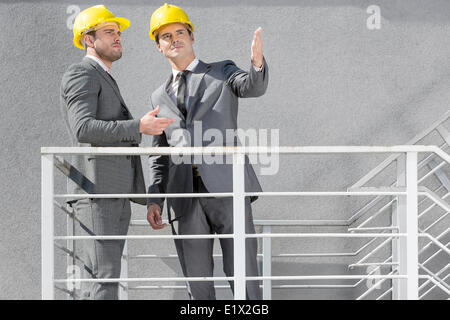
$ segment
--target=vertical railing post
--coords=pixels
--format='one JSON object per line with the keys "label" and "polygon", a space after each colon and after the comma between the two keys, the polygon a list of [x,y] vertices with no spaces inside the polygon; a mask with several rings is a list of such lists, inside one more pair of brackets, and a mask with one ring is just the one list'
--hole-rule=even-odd
{"label": "vertical railing post", "polygon": [[406,193],[407,209],[406,226],[405,230],[407,235],[406,271],[407,277],[407,300],[418,300],[418,230],[418,168],[417,164],[418,154],[417,152],[407,152],[406,161]]}
{"label": "vertical railing post", "polygon": [[[263,265],[263,276],[271,276],[272,274],[271,270],[272,258],[271,237],[264,237],[262,241]],[[263,300],[271,300],[272,296],[272,282],[269,278],[263,281]],[[271,225],[263,225],[263,230],[262,230],[264,234],[271,234]]]}
{"label": "vertical railing post", "polygon": [[245,154],[235,152],[233,155],[233,221],[234,243],[234,300],[246,300],[246,254],[245,217],[245,183],[244,176]]}
{"label": "vertical railing post", "polygon": [[54,209],[53,205],[54,189],[53,170],[54,172],[54,163],[53,154],[41,155],[41,257],[42,261],[41,266],[41,296],[43,300],[54,300],[54,233]]}
{"label": "vertical railing post", "polygon": [[[67,249],[71,251],[72,255],[68,254],[66,258],[66,270],[71,273],[70,276],[73,277],[76,275],[74,273],[76,269],[75,267],[76,263],[75,254],[76,254],[75,250],[75,242],[72,238],[66,241]],[[75,212],[71,206],[67,204],[66,209],[73,215],[66,215],[66,230],[67,236],[75,236],[75,224],[74,220],[75,216]],[[75,294],[71,296],[68,292],[67,299],[75,299]],[[73,293],[75,293],[75,288],[77,287],[77,284],[73,284],[72,287]]]}
{"label": "vertical railing post", "polygon": [[[125,241],[123,252],[121,259],[121,273],[120,278],[128,278],[128,243],[129,242]],[[122,300],[128,300],[128,282],[123,282],[125,283],[119,283],[119,299]]]}
{"label": "vertical railing post", "polygon": [[[392,243],[392,262],[399,264],[398,271],[399,274],[406,274],[406,238],[393,238]],[[406,196],[399,195],[392,208],[392,226],[396,226],[399,227],[399,232],[405,232],[404,227],[406,224],[407,209],[406,211]],[[402,155],[396,160],[397,168],[397,182],[396,186],[406,188],[406,155]],[[392,299],[397,300],[406,299],[406,281],[401,279],[392,279]]]}

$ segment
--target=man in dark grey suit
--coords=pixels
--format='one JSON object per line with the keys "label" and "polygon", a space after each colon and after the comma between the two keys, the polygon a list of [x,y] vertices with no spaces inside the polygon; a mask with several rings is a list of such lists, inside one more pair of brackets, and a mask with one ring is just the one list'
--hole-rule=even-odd
{"label": "man in dark grey suit", "polygon": [[[153,137],[153,146],[211,146],[236,145],[236,141],[223,141],[219,139],[211,141],[197,141],[196,130],[202,137],[210,129],[224,137],[229,131],[237,131],[238,98],[257,97],[265,93],[268,83],[268,68],[262,53],[261,29],[256,29],[253,40],[250,72],[245,72],[239,68],[230,60],[211,63],[206,63],[196,58],[192,46],[194,41],[193,26],[183,10],[175,6],[166,4],[154,12],[151,19],[150,38],[156,41],[157,48],[168,60],[173,70],[169,79],[151,95],[150,108],[161,107],[160,116],[174,118],[175,122],[165,130],[162,135]],[[177,193],[232,192],[232,167],[230,163],[182,162],[173,157],[163,156],[150,156],[150,185],[147,193]],[[187,198],[167,199],[169,221],[173,215],[178,222],[178,234],[224,234],[233,233],[233,198],[209,198]],[[186,277],[213,277],[213,239],[174,240],[183,272]],[[216,299],[213,281],[196,282],[191,281],[188,285],[188,291],[192,299]],[[152,198],[148,200],[148,210],[147,219],[154,229],[164,228],[161,218],[163,198]],[[258,276],[257,258],[257,241],[253,238],[246,241],[246,264],[248,276]],[[233,239],[221,239],[224,271],[227,276],[233,276]],[[246,191],[253,192],[262,191],[251,164],[245,164],[245,181]],[[247,281],[247,299],[262,299],[258,281]],[[246,233],[255,233],[251,209],[251,199],[246,198]],[[172,224],[172,233],[176,233],[176,227]]]}
{"label": "man in dark grey suit", "polygon": [[[110,73],[111,64],[122,56],[121,33],[129,24],[128,20],[116,17],[103,6],[95,6],[82,11],[76,18],[74,24],[74,45],[80,48],[85,47],[86,57],[79,63],[71,65],[64,74],[61,85],[61,103],[63,115],[73,146],[83,147],[125,147],[138,146],[141,140],[141,134],[159,135],[173,120],[155,117],[159,110],[150,112],[140,119],[134,120],[121,95],[117,84]],[[68,185],[69,194],[82,193],[145,193],[145,187],[140,156],[93,156],[73,156]],[[127,235],[131,214],[130,199],[119,199],[67,199],[80,221],[80,231],[82,235]],[[83,278],[120,278],[121,257],[124,244],[124,240],[82,240]],[[81,297],[87,299],[118,299],[118,283],[81,283]],[[145,199],[131,199],[132,201],[145,205]]]}

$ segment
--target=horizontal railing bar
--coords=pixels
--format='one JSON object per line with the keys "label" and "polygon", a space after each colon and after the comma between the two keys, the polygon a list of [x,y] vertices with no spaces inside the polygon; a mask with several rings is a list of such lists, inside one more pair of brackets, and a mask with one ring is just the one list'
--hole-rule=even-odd
{"label": "horizontal railing bar", "polygon": [[[364,215],[373,207],[385,197],[382,196],[377,196],[364,205],[363,207],[353,214],[354,215],[348,219],[348,224],[351,225],[361,218]],[[392,204],[398,200],[395,198],[391,200],[374,214],[371,216],[357,227],[361,227],[369,222],[376,216],[382,213],[386,209],[390,207]],[[360,187],[358,188],[348,188],[347,192],[348,191],[361,191],[367,188],[365,187]],[[389,187],[391,188],[396,186],[397,182],[395,180]],[[444,187],[442,185],[433,191],[437,192]],[[423,203],[428,197],[419,202],[419,205]],[[425,212],[418,216],[420,218]],[[432,200],[434,206],[436,205]],[[419,167],[420,169],[420,164]]]}
{"label": "horizontal railing bar", "polygon": [[199,197],[197,198],[210,197],[232,197],[233,193],[194,193],[156,194],[55,194],[53,198],[71,198],[76,199],[97,198],[192,198]]}
{"label": "horizontal railing bar", "polygon": [[331,154],[335,153],[339,154],[348,153],[395,153],[418,152],[437,152],[438,147],[434,146],[410,145],[400,145],[396,146],[306,146],[290,147],[286,146],[280,147],[268,147],[258,146],[236,147],[232,146],[218,147],[41,147],[41,155],[50,154],[59,155],[66,154],[89,155],[181,155],[191,155],[212,154],[217,155],[242,153],[247,154],[269,153],[274,154]]}
{"label": "horizontal railing bar", "polygon": [[[377,217],[379,215],[389,208],[396,202],[396,198],[395,198],[391,200],[385,205],[376,212],[370,216],[360,224],[355,228],[361,229],[359,228],[361,228]],[[356,220],[358,220],[363,216],[361,216]]]}
{"label": "horizontal railing bar", "polygon": [[347,280],[358,279],[407,279],[407,275],[374,275],[370,276],[366,275],[324,275],[320,276],[250,276],[246,277],[246,281],[265,280],[327,280],[331,279],[342,280],[349,279]]}
{"label": "horizontal railing bar", "polygon": [[[267,226],[265,225],[272,226],[347,226],[345,220],[254,220],[254,225],[257,226]],[[130,226],[150,226],[147,220],[131,220]],[[168,219],[163,219],[163,223],[168,223]]]}
{"label": "horizontal railing bar", "polygon": [[233,238],[233,234],[210,234],[206,235],[125,235],[127,236],[121,235],[117,235],[95,236],[55,236],[53,240],[134,240],[157,239],[204,239],[227,238]]}
{"label": "horizontal railing bar", "polygon": [[328,257],[347,256],[354,256],[357,254],[355,253],[308,253],[300,254],[292,253],[294,254],[285,253],[287,254],[282,254],[272,255],[272,258],[286,258],[305,257]]}
{"label": "horizontal railing bar", "polygon": [[[129,256],[129,259],[177,259],[179,258],[177,254],[162,255],[154,254],[143,254],[141,255],[135,255]],[[222,254],[213,254],[213,258],[221,258],[222,256]],[[262,254],[259,255],[262,256]]]}
{"label": "horizontal railing bar", "polygon": [[352,288],[355,286],[353,285],[274,285],[273,284],[272,289],[292,289],[301,288],[299,289],[308,288],[319,288],[317,289],[325,288],[329,289],[338,288]]}
{"label": "horizontal railing bar", "polygon": [[[121,235],[93,236],[55,236],[53,240],[133,240],[156,239],[201,239],[224,238],[233,238],[233,234],[210,234],[208,235],[129,235],[125,236]],[[317,237],[330,238],[357,238],[378,237],[382,238],[397,237],[405,237],[408,235],[403,233],[389,234],[359,234],[337,233],[304,233],[300,234],[294,233],[276,233],[274,234],[246,234],[246,238],[261,238],[268,237],[273,238],[298,237],[305,238],[303,237],[313,238]]]}
{"label": "horizontal railing bar", "polygon": [[406,237],[407,235],[406,233],[384,234],[377,233],[365,234],[358,234],[336,233],[305,233],[301,234],[291,233],[275,233],[271,234],[247,234],[246,237],[249,238],[262,238],[267,237],[274,238],[278,237],[282,238],[289,237],[312,238],[318,237],[329,238],[374,238],[378,237],[381,238],[402,237]]}
{"label": "horizontal railing bar", "polygon": [[[294,289],[299,288],[297,289],[310,288],[324,289],[347,288],[353,288],[353,285],[272,285],[270,289]],[[127,288],[130,290],[145,290],[166,289],[176,290],[181,289],[187,289],[187,286],[172,286],[166,285],[168,286],[135,286]],[[230,285],[215,285],[214,288],[217,289],[230,289]],[[258,287],[263,288],[263,284]]]}
{"label": "horizontal railing bar", "polygon": [[90,278],[68,279],[55,279],[53,283],[82,283],[80,282],[92,283],[105,282],[103,283],[132,282],[136,282],[169,281],[195,281],[193,282],[200,281],[234,281],[234,277],[156,277],[152,278],[98,278],[94,279]]}
{"label": "horizontal railing bar", "polygon": [[[125,282],[140,282],[163,281],[181,281],[185,282],[196,281],[234,281],[234,277],[158,277],[154,278],[99,278],[93,279],[89,278],[85,279],[54,279],[54,283],[70,283],[87,282],[91,283],[102,282],[110,283]],[[314,276],[256,276],[246,277],[246,281],[267,280],[328,280],[333,279],[340,280],[369,279],[394,279],[398,278],[402,279],[406,279],[408,275],[375,275],[371,276],[363,275],[316,275]]]}
{"label": "horizontal railing bar", "polygon": [[[353,215],[348,221],[349,221],[349,225],[351,225],[369,210],[384,198],[385,197],[379,196],[377,196],[377,197],[371,200],[367,203],[360,209],[356,212]],[[361,187],[357,188],[349,188],[348,191],[359,191],[367,189],[366,187]],[[396,199],[392,199],[386,206],[379,210],[383,210],[385,209],[392,204],[396,201]],[[444,186],[442,185],[432,191],[435,193],[441,190]],[[392,187],[396,185],[398,183],[395,181],[388,187]],[[425,214],[427,210],[432,209],[430,208],[429,208],[419,215],[419,219],[423,214]],[[423,203],[426,199],[431,200],[427,198],[420,201],[419,205]],[[370,218],[360,225],[361,226],[368,222]],[[432,207],[437,206],[435,205],[437,204],[432,201],[433,203]],[[442,198],[445,199],[450,193],[449,193]],[[381,213],[382,212],[378,211],[377,213]]]}
{"label": "horizontal railing bar", "polygon": [[347,220],[254,220],[254,225],[261,226],[346,226]]}
{"label": "horizontal railing bar", "polygon": [[[346,256],[354,256],[356,253],[301,253],[303,254],[296,253],[291,254],[277,254],[270,256],[273,258],[284,258],[307,257],[325,257]],[[139,255],[129,256],[130,259],[178,259],[178,254],[168,255],[159,255],[155,254],[153,255]],[[214,254],[212,258],[222,258],[222,254]],[[263,254],[256,254],[259,258],[263,257]]]}
{"label": "horizontal railing bar", "polygon": [[[378,266],[374,268],[367,274],[370,275],[375,274],[377,272],[382,268],[379,266]],[[357,281],[355,285],[354,286],[355,288],[363,282],[364,282],[364,279],[360,279],[362,280]],[[392,261],[392,256],[391,256],[382,262],[386,263],[390,261]],[[394,269],[388,274],[392,274],[396,272],[397,270],[398,269]]]}
{"label": "horizontal railing bar", "polygon": [[[159,290],[163,289],[170,290],[187,289],[187,286],[183,285],[184,286],[168,285],[162,285],[160,286],[157,285],[153,286],[132,286],[128,287],[128,290]],[[231,287],[228,285],[216,285],[215,284],[214,289],[227,289]]]}
{"label": "horizontal railing bar", "polygon": [[[359,187],[363,185],[369,181],[377,175],[399,157],[397,156],[391,155],[368,173],[361,178],[349,188],[355,187]],[[447,111],[444,116],[434,123],[430,127],[414,137],[405,144],[408,145],[414,145],[427,136],[432,132],[436,130],[438,126],[447,121],[450,115],[450,111]]]}
{"label": "horizontal railing bar", "polygon": [[353,228],[349,228],[348,231],[350,232],[361,231],[384,230],[399,230],[399,228],[398,227],[394,227],[390,226],[391,227],[367,227],[359,228],[361,227]]}
{"label": "horizontal railing bar", "polygon": [[[385,195],[406,195],[406,191],[389,191],[384,191],[316,191],[294,192],[246,192],[244,196],[256,196],[260,197],[267,196],[362,196]],[[405,190],[404,188],[401,189]]]}
{"label": "horizontal railing bar", "polygon": [[[233,193],[191,193],[145,194],[55,194],[53,198],[71,198],[75,199],[96,198],[185,198],[208,197],[232,197]],[[362,192],[340,191],[322,192],[319,191],[315,192],[247,192],[243,194],[246,196],[352,196],[350,195],[359,196],[384,195],[406,195],[405,191],[367,191]]]}
{"label": "horizontal railing bar", "polygon": [[349,268],[359,267],[374,266],[395,266],[399,265],[398,263],[394,263],[390,262],[392,263],[363,263],[351,264],[350,263]]}

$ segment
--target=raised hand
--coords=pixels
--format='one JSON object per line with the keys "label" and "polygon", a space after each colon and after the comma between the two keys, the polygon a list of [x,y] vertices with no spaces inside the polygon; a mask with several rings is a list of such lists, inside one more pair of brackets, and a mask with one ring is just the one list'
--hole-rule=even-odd
{"label": "raised hand", "polygon": [[255,31],[254,35],[253,40],[251,47],[251,60],[253,65],[258,68],[262,67],[263,63],[263,59],[262,44],[261,36],[262,28],[260,27]]}

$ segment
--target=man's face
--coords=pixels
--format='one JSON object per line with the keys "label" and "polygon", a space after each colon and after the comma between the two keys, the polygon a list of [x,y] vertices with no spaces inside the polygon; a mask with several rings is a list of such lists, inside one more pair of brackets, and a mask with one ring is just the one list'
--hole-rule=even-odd
{"label": "man's face", "polygon": [[190,57],[194,55],[193,50],[193,46],[194,39],[193,34],[189,34],[186,25],[181,23],[173,23],[168,25],[161,28],[158,33],[159,39],[159,43],[157,43],[158,50],[162,53],[168,58],[174,60],[182,60],[183,58]]}
{"label": "man's face", "polygon": [[115,23],[110,25],[102,26],[101,28],[97,29],[93,38],[94,49],[100,58],[108,61],[113,62],[121,58],[122,54],[121,37],[121,33],[119,28]]}

